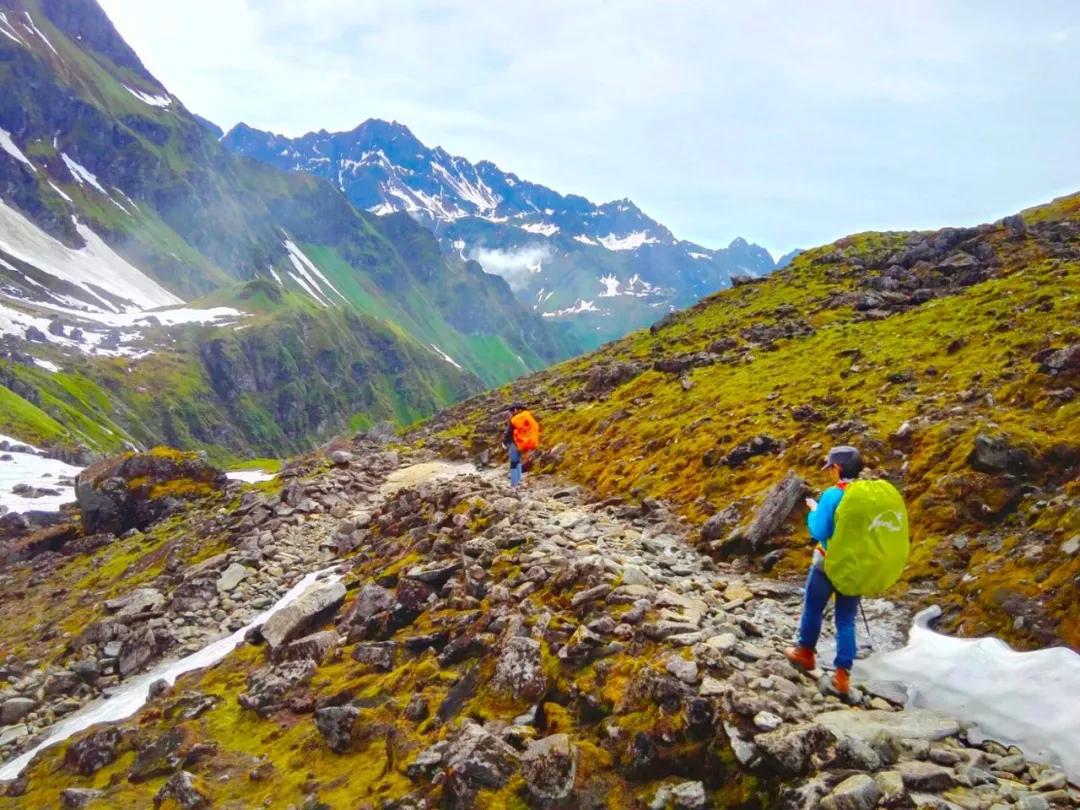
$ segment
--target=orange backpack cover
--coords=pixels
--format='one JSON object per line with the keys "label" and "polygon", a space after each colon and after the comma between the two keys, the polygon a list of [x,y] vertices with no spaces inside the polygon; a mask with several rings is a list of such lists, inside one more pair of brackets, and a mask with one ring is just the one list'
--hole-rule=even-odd
{"label": "orange backpack cover", "polygon": [[511,417],[510,422],[513,429],[513,440],[519,451],[524,452],[535,450],[539,446],[540,432],[540,425],[529,411],[523,410]]}

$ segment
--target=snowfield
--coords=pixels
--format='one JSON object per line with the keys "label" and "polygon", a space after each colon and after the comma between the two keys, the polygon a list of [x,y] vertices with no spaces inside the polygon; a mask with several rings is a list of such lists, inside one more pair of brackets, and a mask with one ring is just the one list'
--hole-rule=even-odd
{"label": "snowfield", "polygon": [[[90,228],[76,222],[76,229],[86,243],[86,247],[76,250],[68,247],[44,232],[0,199],[0,250],[58,279],[79,286],[102,313],[180,305],[182,301],[118,255]],[[120,306],[95,292],[96,287],[126,302],[126,306]]]}
{"label": "snowfield", "polygon": [[546,318],[562,317],[579,314],[586,312],[599,312],[593,300],[588,300],[578,299],[573,306],[551,312],[543,312],[542,316]]}
{"label": "snowfield", "polygon": [[26,165],[36,173],[37,169],[13,141],[9,133],[0,127],[0,148],[16,160]]}
{"label": "snowfield", "polygon": [[546,236],[550,236],[559,232],[560,228],[556,225],[548,223],[527,223],[521,225],[520,228],[530,233]]}
{"label": "snowfield", "polygon": [[930,629],[929,624],[940,615],[940,608],[933,606],[916,615],[906,647],[855,662],[854,675],[858,678],[902,683],[909,691],[908,707],[924,707],[941,711],[972,726],[966,734],[974,742],[986,739],[1019,746],[1028,756],[1061,764],[1071,780],[1080,783],[1080,655],[1062,646],[1021,653],[994,637],[969,639],[948,637]]}
{"label": "snowfield", "polygon": [[236,470],[232,471],[227,471],[226,475],[229,480],[236,480],[247,483],[259,483],[271,480],[276,477],[274,473],[261,470]]}
{"label": "snowfield", "polygon": [[644,231],[637,231],[629,234],[623,237],[618,237],[612,234],[600,238],[599,241],[606,249],[613,251],[621,251],[634,250],[646,244],[657,244],[659,240],[648,236]]}
{"label": "snowfield", "polygon": [[[0,451],[0,457],[10,454],[12,461],[0,460],[0,505],[13,512],[40,511],[58,511],[61,505],[75,500],[73,487],[59,484],[60,477],[74,478],[83,469],[52,459],[47,459],[33,453]],[[39,489],[45,488],[59,491],[60,495],[49,495],[38,498],[30,498],[14,494],[11,489],[20,483]],[[6,441],[11,445],[25,444],[11,437],[0,435],[0,441]]]}
{"label": "snowfield", "polygon": [[167,95],[152,95],[125,85],[123,85],[126,90],[141,101],[150,106],[161,108],[166,108],[172,103],[172,99]]}

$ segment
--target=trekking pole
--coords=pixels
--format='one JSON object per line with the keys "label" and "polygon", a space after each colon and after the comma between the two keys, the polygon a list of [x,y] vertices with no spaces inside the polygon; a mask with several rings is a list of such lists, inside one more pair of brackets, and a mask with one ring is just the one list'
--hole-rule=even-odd
{"label": "trekking pole", "polygon": [[867,637],[871,652],[873,652],[873,647],[872,638],[870,634],[870,628],[861,599],[860,599],[859,606],[860,612],[862,616],[867,633]]}

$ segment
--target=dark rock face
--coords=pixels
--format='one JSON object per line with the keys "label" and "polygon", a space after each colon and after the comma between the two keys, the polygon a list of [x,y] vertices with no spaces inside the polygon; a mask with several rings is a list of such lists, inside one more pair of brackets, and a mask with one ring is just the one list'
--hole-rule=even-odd
{"label": "dark rock face", "polygon": [[154,659],[157,653],[157,643],[154,631],[148,626],[144,625],[123,641],[118,661],[118,673],[124,677],[137,671],[150,661]]}
{"label": "dark rock face", "polygon": [[975,444],[967,459],[969,466],[978,471],[992,474],[1007,473],[1019,477],[1028,476],[1035,472],[1036,466],[1035,461],[1027,450],[1012,445],[1006,437],[981,434],[976,437]]}
{"label": "dark rock face", "polygon": [[72,744],[65,753],[64,765],[67,769],[84,776],[90,776],[105,766],[116,760],[120,753],[120,748],[124,738],[121,730],[117,728],[107,728],[83,737]]}
{"label": "dark rock face", "polygon": [[139,751],[129,775],[129,780],[136,783],[157,777],[173,773],[184,761],[193,744],[190,732],[183,727],[175,727],[157,737],[154,741]]}
{"label": "dark rock face", "polygon": [[1065,377],[1075,377],[1080,376],[1080,344],[1073,344],[1048,355],[1040,364],[1040,371],[1056,376]]}
{"label": "dark rock face", "polygon": [[604,393],[620,386],[641,374],[644,369],[639,363],[632,363],[617,362],[608,364],[596,365],[589,370],[586,380],[585,389],[592,393]]}
{"label": "dark rock face", "polygon": [[507,642],[497,663],[493,684],[497,688],[506,690],[517,699],[537,700],[547,688],[546,678],[542,669],[541,646],[535,639],[524,637],[514,637]]}
{"label": "dark rock face", "polygon": [[283,706],[288,692],[297,686],[307,682],[317,670],[316,664],[311,659],[284,663],[275,667],[264,667],[254,672],[248,677],[247,690],[238,697],[239,705],[257,712],[261,717],[267,717]]}
{"label": "dark rock face", "polygon": [[321,618],[327,617],[340,606],[346,596],[346,588],[340,583],[327,583],[314,586],[306,591],[297,599],[274,613],[261,628],[262,637],[273,648],[277,648],[301,635],[304,631]]}
{"label": "dark rock face", "polygon": [[155,808],[161,807],[167,800],[173,799],[182,810],[199,810],[213,806],[210,797],[201,789],[193,775],[185,771],[179,771],[167,780],[155,796],[154,801]]}
{"label": "dark rock face", "polygon": [[195,454],[159,449],[147,453],[129,454],[104,460],[85,469],[76,479],[76,495],[82,514],[84,528],[87,533],[108,531],[118,534],[133,528],[142,529],[169,513],[181,501],[205,496],[225,488],[226,478],[223,472],[209,465]]}
{"label": "dark rock face", "polygon": [[718,461],[733,469],[742,466],[746,461],[755,456],[775,452],[781,445],[777,440],[767,435],[759,435],[734,448]]}
{"label": "dark rock face", "polygon": [[[748,526],[737,529],[724,539],[712,541],[711,548],[723,555],[739,553],[747,550],[758,551],[767,540],[775,533],[788,517],[806,491],[807,486],[804,480],[790,470],[769,492]],[[703,529],[703,539],[707,539]]]}
{"label": "dark rock face", "polygon": [[332,751],[339,754],[344,753],[350,747],[352,739],[352,728],[361,711],[354,706],[332,706],[316,710],[314,718],[316,726]]}
{"label": "dark rock face", "polygon": [[542,801],[560,801],[569,797],[574,788],[577,768],[577,752],[567,734],[556,734],[531,743],[521,758],[522,771],[529,791],[533,796]]}

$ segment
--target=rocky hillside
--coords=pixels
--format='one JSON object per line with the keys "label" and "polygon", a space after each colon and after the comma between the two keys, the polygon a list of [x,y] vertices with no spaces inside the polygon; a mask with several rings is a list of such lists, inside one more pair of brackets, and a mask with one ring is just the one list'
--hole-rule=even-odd
{"label": "rocky hillside", "polygon": [[672,308],[688,306],[704,296],[730,284],[732,277],[765,275],[776,266],[767,250],[737,238],[726,248],[714,250],[678,238],[627,199],[598,204],[576,195],[564,195],[506,172],[487,160],[475,163],[423,144],[402,124],[370,119],[349,132],[313,132],[294,139],[238,124],[224,136],[222,143],[233,151],[286,170],[301,171],[330,180],[357,208],[381,215],[404,211],[434,232],[447,256],[478,260],[486,270],[505,276],[523,303],[549,320],[565,323],[582,346],[593,347],[658,320]]}
{"label": "rocky hillside", "polygon": [[[125,458],[94,471],[84,482],[83,507],[109,492],[108,526],[89,527],[4,567],[0,589],[8,648],[0,706],[5,807],[160,807],[635,808],[817,808],[932,806],[1080,806],[1063,773],[994,742],[971,744],[956,721],[927,710],[901,708],[906,697],[884,683],[857,690],[846,704],[788,664],[780,652],[794,630],[800,598],[798,584],[769,582],[703,556],[684,542],[685,526],[661,505],[629,511],[622,502],[593,503],[580,488],[537,477],[524,492],[508,490],[501,470],[482,473],[360,436],[288,465],[278,480],[254,488],[216,487],[212,472],[177,454]],[[155,665],[161,658],[189,652],[232,630],[237,647],[171,683]],[[84,706],[101,693],[118,695],[92,711],[100,723],[13,765],[10,758],[50,732],[58,717],[79,726]],[[187,481],[200,485],[149,524],[121,506],[159,503]],[[903,606],[875,599],[866,607],[880,633],[907,620]],[[110,713],[120,695],[148,688],[147,702],[130,718]],[[108,480],[140,481],[140,489],[105,486]]]}
{"label": "rocky hillside", "polygon": [[165,441],[206,449],[217,456],[288,453],[310,447],[316,438],[384,418],[407,423],[461,396],[570,355],[573,346],[559,330],[519,304],[506,282],[468,261],[443,257],[433,236],[405,215],[378,218],[356,210],[332,184],[235,156],[146,70],[94,1],[12,0],[0,7],[0,378],[0,429],[33,443],[98,451]]}
{"label": "rocky hillside", "polygon": [[[805,568],[809,554],[800,497],[803,487],[820,490],[827,482],[816,468],[828,446],[847,442],[861,446],[875,472],[898,483],[909,504],[915,546],[905,579],[894,591],[925,587],[925,600],[944,604],[943,626],[966,635],[994,633],[1026,648],[1063,643],[1080,650],[1080,400],[1076,397],[1080,371],[1080,195],[1073,195],[991,225],[915,233],[863,233],[805,253],[767,279],[728,290],[585,358],[574,360],[442,413],[421,434],[433,447],[468,458],[496,445],[504,404],[516,398],[531,404],[545,426],[546,463],[600,495],[648,505],[659,499],[700,527],[699,546],[718,558],[739,560],[747,568],[796,575]],[[780,526],[752,525],[756,508],[769,495]]]}

